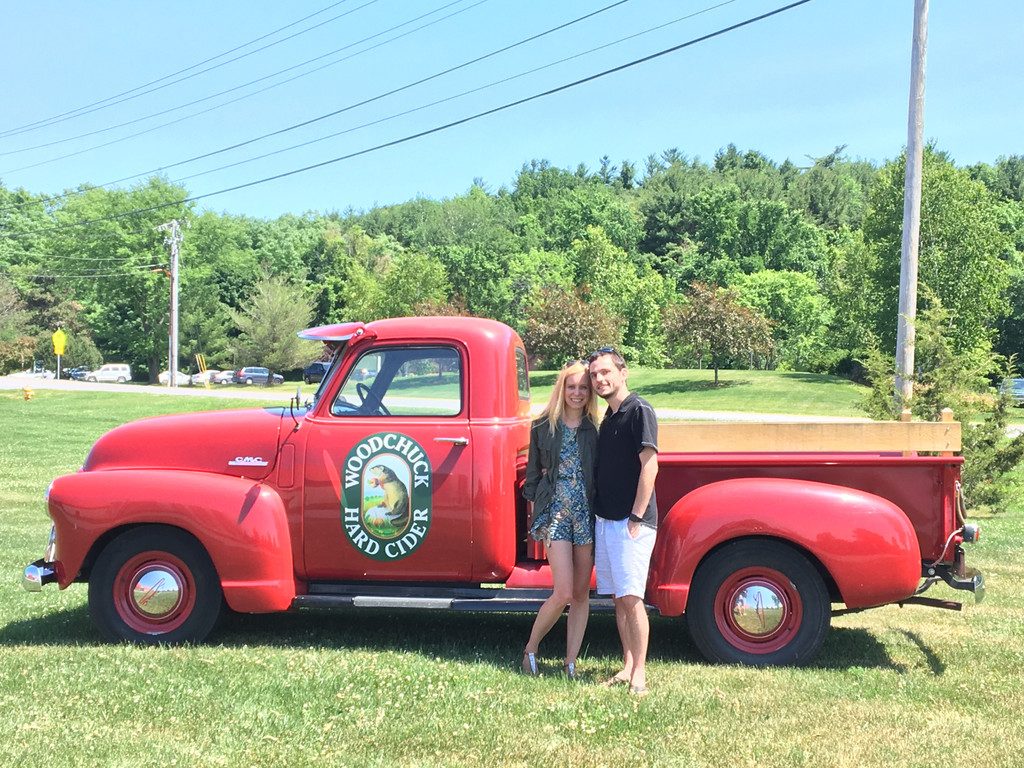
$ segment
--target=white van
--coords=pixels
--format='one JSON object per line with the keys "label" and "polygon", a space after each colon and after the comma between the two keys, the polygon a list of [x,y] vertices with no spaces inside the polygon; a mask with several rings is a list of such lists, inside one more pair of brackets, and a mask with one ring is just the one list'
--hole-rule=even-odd
{"label": "white van", "polygon": [[85,377],[88,382],[109,382],[124,383],[131,380],[131,373],[130,366],[126,364],[104,364],[99,369],[87,373]]}

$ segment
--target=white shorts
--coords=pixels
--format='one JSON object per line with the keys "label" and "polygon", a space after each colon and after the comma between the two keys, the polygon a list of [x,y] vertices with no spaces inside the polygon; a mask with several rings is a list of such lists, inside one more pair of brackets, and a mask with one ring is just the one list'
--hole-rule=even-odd
{"label": "white shorts", "polygon": [[610,594],[617,598],[631,595],[643,598],[646,591],[650,561],[657,533],[655,529],[641,524],[636,538],[631,537],[628,530],[628,519],[612,520],[596,517],[595,548],[596,590],[598,594]]}

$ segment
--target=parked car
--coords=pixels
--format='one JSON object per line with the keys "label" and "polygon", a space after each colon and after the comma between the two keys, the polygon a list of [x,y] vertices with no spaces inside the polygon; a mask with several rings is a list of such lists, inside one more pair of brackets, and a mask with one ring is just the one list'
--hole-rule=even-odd
{"label": "parked car", "polygon": [[78,366],[62,371],[62,377],[66,379],[80,381],[85,380],[89,372],[88,368],[84,366]]}
{"label": "parked car", "polygon": [[1000,388],[1002,392],[1008,392],[1013,401],[1014,405],[1019,406],[1024,405],[1024,378],[1008,378],[1003,380]]}
{"label": "parked car", "polygon": [[235,372],[233,380],[236,383],[249,385],[256,384],[283,384],[283,376],[276,374],[271,375],[269,369],[262,367],[244,367]]}
{"label": "parked car", "polygon": [[306,384],[316,383],[321,382],[329,369],[331,363],[323,361],[316,361],[309,364],[303,371],[303,379]]}
{"label": "parked car", "polygon": [[[189,385],[191,380],[189,375],[180,371],[176,372],[176,386],[185,386]],[[169,371],[163,371],[158,376],[158,384],[165,386],[169,385],[171,379]]]}
{"label": "parked car", "polygon": [[132,376],[130,366],[126,364],[114,363],[103,365],[99,368],[86,374],[85,379],[90,382],[109,382],[124,383],[131,380]]}
{"label": "parked car", "polygon": [[[205,371],[201,371],[196,373],[191,376],[190,381],[191,385],[196,386],[201,386],[206,384],[207,382],[214,383],[214,377],[221,372],[216,369],[208,369]],[[228,372],[233,378],[233,372]]]}
{"label": "parked car", "polygon": [[235,371],[231,370],[226,370],[214,373],[210,380],[212,384],[224,385],[233,383]]}

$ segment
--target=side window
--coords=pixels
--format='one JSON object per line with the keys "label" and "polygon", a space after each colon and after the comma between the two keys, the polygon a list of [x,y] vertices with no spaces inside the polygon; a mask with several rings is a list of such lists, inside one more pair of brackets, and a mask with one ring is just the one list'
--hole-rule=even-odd
{"label": "side window", "polygon": [[332,406],[332,414],[336,416],[453,416],[462,412],[463,373],[460,355],[456,349],[445,347],[386,347],[369,350],[360,356],[346,378]]}
{"label": "side window", "polygon": [[521,400],[530,400],[530,388],[526,355],[524,350],[520,348],[516,348],[516,366],[518,393]]}

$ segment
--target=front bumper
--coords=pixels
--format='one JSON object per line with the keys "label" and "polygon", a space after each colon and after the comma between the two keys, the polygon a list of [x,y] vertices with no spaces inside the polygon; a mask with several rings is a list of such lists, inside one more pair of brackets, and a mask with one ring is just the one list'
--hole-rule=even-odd
{"label": "front bumper", "polygon": [[22,579],[22,585],[25,590],[31,592],[37,592],[41,591],[43,586],[57,581],[55,565],[44,560],[40,559],[27,566],[24,571]]}

